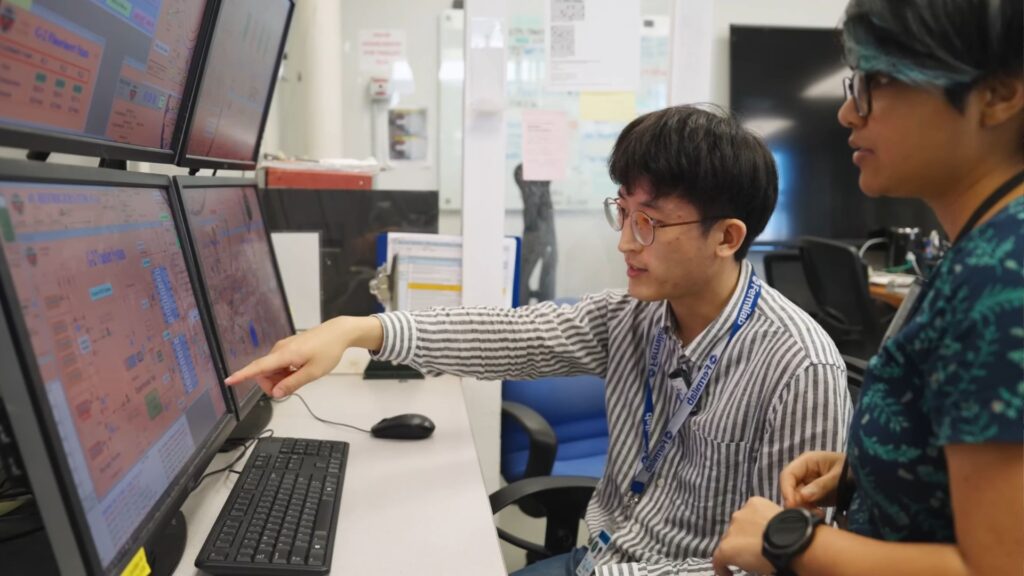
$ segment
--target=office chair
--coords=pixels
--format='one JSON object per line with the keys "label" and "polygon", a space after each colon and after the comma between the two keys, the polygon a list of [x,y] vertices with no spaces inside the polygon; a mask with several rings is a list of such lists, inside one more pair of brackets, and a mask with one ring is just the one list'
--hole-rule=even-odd
{"label": "office chair", "polygon": [[[550,192],[550,181],[526,181],[523,177],[523,167],[521,163],[514,169],[514,179],[519,188],[523,203],[523,215],[524,225],[522,243],[522,257],[519,283],[521,304],[551,300],[555,298],[555,272],[557,264],[557,241],[555,232],[553,208]],[[540,270],[537,289],[531,289],[529,283],[538,265]]]}
{"label": "office chair", "polygon": [[870,357],[878,350],[884,331],[883,322],[876,303],[869,294],[867,270],[854,247],[837,241],[804,236],[801,240],[801,253],[803,268],[812,296],[819,311],[818,321],[834,340],[841,353],[860,358]]}
{"label": "office chair", "polygon": [[816,321],[820,315],[803,268],[802,258],[799,249],[773,251],[765,253],[763,261],[766,282],[806,312]]}
{"label": "office chair", "polygon": [[595,376],[547,377],[533,381],[507,381],[503,382],[501,472],[509,485],[491,495],[492,512],[496,513],[514,503],[528,516],[546,519],[545,540],[543,545],[527,541],[498,528],[498,537],[526,551],[529,563],[571,550],[576,543],[578,527],[597,481],[603,473],[608,449],[608,428],[605,410],[604,380]]}

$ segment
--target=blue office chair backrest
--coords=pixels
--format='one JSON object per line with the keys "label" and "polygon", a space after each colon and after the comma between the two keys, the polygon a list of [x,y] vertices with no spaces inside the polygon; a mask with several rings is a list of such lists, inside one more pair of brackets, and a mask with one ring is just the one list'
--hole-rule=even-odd
{"label": "blue office chair backrest", "polygon": [[[531,407],[543,416],[554,430],[558,441],[558,448],[551,476],[585,476],[600,477],[603,473],[608,447],[608,428],[605,407],[605,388],[603,379],[596,376],[546,377],[531,381],[504,381],[503,386],[503,401],[516,402]],[[512,418],[502,417],[501,473],[510,484],[524,476],[529,451],[529,438],[522,428]]]}

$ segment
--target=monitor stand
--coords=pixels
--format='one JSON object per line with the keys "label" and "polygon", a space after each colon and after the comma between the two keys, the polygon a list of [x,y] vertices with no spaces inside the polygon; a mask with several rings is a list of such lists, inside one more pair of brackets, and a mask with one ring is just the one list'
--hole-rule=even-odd
{"label": "monitor stand", "polygon": [[175,570],[183,556],[187,540],[187,526],[184,514],[179,510],[164,529],[154,534],[145,545],[146,555],[153,576],[170,576]]}
{"label": "monitor stand", "polygon": [[263,394],[246,416],[238,424],[224,443],[221,451],[229,451],[257,436],[266,429],[273,415],[273,408],[270,399]]}
{"label": "monitor stand", "polygon": [[364,371],[363,376],[364,380],[380,380],[384,379],[397,380],[424,379],[424,375],[414,368],[404,365],[391,363],[390,361],[374,360],[371,359]]}

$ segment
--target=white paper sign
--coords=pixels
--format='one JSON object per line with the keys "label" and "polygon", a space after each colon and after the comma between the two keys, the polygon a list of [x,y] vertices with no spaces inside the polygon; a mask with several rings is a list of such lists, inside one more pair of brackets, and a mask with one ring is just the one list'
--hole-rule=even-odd
{"label": "white paper sign", "polygon": [[359,34],[359,54],[360,70],[365,71],[376,71],[390,75],[394,63],[406,62],[406,35],[404,30],[394,29],[375,29],[373,30],[361,30]]}
{"label": "white paper sign", "polygon": [[547,0],[546,25],[547,87],[554,90],[591,91],[636,91],[639,83],[640,37],[642,20],[639,0]]}

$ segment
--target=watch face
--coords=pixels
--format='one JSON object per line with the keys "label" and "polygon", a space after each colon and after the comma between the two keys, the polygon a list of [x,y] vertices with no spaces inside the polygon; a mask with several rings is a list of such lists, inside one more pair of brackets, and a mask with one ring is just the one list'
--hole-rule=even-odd
{"label": "watch face", "polygon": [[791,508],[780,513],[770,521],[765,535],[773,547],[783,549],[799,543],[805,538],[811,522],[806,511]]}

